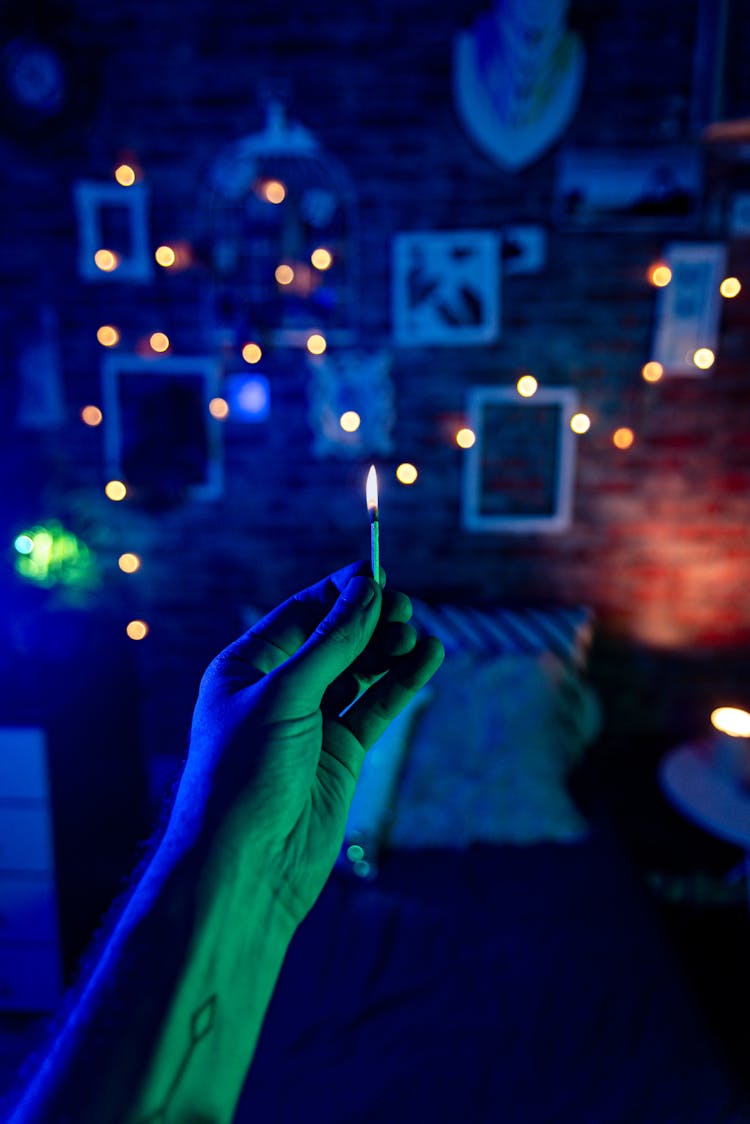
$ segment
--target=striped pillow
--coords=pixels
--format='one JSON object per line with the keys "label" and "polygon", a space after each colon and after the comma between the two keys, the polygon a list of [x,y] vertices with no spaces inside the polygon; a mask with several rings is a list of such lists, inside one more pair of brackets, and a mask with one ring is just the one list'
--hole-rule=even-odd
{"label": "striped pillow", "polygon": [[418,628],[439,638],[448,652],[471,652],[489,655],[524,655],[551,652],[559,658],[581,669],[585,666],[593,637],[594,611],[587,606],[510,608],[500,607],[482,609],[470,606],[430,605],[412,597],[413,622]]}

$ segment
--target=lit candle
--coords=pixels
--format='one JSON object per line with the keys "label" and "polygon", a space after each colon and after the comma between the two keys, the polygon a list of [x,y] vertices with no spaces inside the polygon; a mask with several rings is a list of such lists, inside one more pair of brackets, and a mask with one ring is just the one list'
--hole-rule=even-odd
{"label": "lit candle", "polygon": [[371,568],[374,579],[379,582],[380,565],[379,560],[379,518],[377,472],[373,464],[369,470],[366,485],[366,499],[371,528]]}

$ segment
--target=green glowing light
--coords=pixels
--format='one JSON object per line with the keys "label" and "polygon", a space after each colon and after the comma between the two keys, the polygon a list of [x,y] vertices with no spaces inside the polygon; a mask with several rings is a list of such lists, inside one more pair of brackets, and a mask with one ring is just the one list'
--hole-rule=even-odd
{"label": "green glowing light", "polygon": [[57,584],[82,587],[92,585],[94,578],[94,561],[91,551],[77,536],[66,530],[58,521],[51,521],[44,525],[37,525],[17,535],[14,541],[14,547],[18,555],[15,561],[15,569],[23,578],[48,588]]}
{"label": "green glowing light", "polygon": [[353,844],[348,847],[346,853],[349,860],[355,863],[363,859],[365,854],[364,850],[360,845]]}

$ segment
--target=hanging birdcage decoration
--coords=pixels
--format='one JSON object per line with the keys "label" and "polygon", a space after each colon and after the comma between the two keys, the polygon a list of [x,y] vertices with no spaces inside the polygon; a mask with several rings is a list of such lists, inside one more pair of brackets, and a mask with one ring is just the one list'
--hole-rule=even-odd
{"label": "hanging birdcage decoration", "polygon": [[210,177],[211,198],[209,211],[212,266],[216,289],[215,306],[218,331],[227,343],[252,338],[293,346],[304,346],[312,333],[322,335],[326,341],[348,344],[356,340],[356,280],[358,216],[355,194],[348,174],[338,161],[323,150],[312,134],[299,124],[288,122],[279,103],[270,103],[264,130],[233,143],[220,152],[213,164]]}

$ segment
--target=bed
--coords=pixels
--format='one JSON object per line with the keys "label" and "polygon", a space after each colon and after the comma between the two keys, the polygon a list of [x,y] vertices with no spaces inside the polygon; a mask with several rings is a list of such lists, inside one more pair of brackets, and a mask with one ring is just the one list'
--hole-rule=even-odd
{"label": "bed", "polygon": [[235,1118],[236,1124],[289,1124],[301,1120],[340,1124],[415,1121],[527,1124],[719,1124],[750,1119],[735,1102],[712,1038],[693,1005],[652,907],[608,825],[585,818],[568,793],[567,777],[600,731],[601,715],[584,673],[594,621],[587,609],[484,609],[416,604],[417,620],[446,643],[445,667],[370,752],[351,811],[340,861],[289,950]]}

